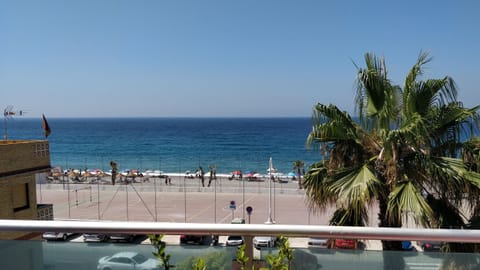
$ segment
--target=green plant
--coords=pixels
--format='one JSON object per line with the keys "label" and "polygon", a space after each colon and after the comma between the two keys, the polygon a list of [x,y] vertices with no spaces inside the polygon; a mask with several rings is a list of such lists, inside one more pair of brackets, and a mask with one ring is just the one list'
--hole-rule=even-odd
{"label": "green plant", "polygon": [[290,246],[288,239],[282,236],[280,236],[277,241],[279,252],[275,255],[271,254],[267,255],[266,260],[268,264],[271,268],[269,269],[274,270],[287,270],[291,268],[291,264],[293,260],[293,250]]}
{"label": "green plant", "polygon": [[164,235],[160,235],[156,234],[158,235],[149,235],[150,242],[151,242],[154,247],[155,247],[156,251],[151,253],[157,258],[157,259],[161,261],[161,265],[160,263],[159,266],[163,266],[165,270],[167,270],[175,268],[175,265],[171,264],[170,265],[170,261],[171,255],[166,253],[166,246],[165,242],[162,241]]}
{"label": "green plant", "polygon": [[[204,262],[205,268],[207,265],[209,270],[222,270],[231,269],[231,254],[227,252],[223,251],[217,251],[215,252],[211,252],[201,255],[201,257]],[[189,256],[182,261],[177,263],[175,267],[176,270],[186,270],[197,269],[195,265],[198,265],[198,256]]]}
{"label": "green plant", "polygon": [[206,267],[205,262],[202,258],[198,258],[198,259],[197,263],[194,264],[192,269],[195,270],[206,270]]}
{"label": "green plant", "polygon": [[236,253],[236,260],[241,266],[241,270],[245,270],[246,265],[249,259],[246,255],[245,252],[245,243],[240,246],[239,247]]}

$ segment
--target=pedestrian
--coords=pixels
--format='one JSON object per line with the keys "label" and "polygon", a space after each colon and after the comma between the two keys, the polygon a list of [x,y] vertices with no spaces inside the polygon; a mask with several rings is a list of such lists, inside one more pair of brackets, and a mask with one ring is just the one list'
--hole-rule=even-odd
{"label": "pedestrian", "polygon": [[115,183],[117,172],[118,167],[116,166],[118,166],[116,162],[112,161],[110,161],[110,163],[112,174],[111,179],[112,181],[112,185],[115,185]]}
{"label": "pedestrian", "polygon": [[171,185],[171,178],[167,175],[165,178],[165,184],[167,185]]}
{"label": "pedestrian", "polygon": [[199,167],[199,171],[201,179],[202,185],[203,188],[204,186],[204,174],[205,174],[203,169],[200,165]]}
{"label": "pedestrian", "polygon": [[210,168],[209,177],[208,187],[210,187],[213,177],[213,170],[211,169]]}

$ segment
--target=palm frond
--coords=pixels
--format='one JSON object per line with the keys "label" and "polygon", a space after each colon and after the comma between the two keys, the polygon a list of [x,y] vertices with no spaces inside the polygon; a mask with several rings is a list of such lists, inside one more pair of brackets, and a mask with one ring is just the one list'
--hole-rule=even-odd
{"label": "palm frond", "polygon": [[387,218],[395,220],[401,220],[402,216],[408,218],[411,214],[416,224],[420,224],[427,226],[429,222],[433,216],[433,211],[422,196],[421,191],[413,183],[409,181],[399,183],[390,194],[388,202],[388,209]]}
{"label": "palm frond", "polygon": [[305,190],[307,197],[307,202],[310,209],[314,212],[319,212],[323,211],[328,204],[336,201],[337,194],[333,193],[329,187],[328,180],[328,170],[324,163],[325,162],[319,162],[312,164],[308,172],[304,176],[303,186]]}
{"label": "palm frond", "polygon": [[381,183],[377,178],[374,173],[368,165],[364,164],[363,166],[357,167],[346,168],[339,170],[331,176],[330,188],[332,189],[332,192],[337,194],[337,204],[345,208],[354,205],[362,205],[369,204],[378,192],[379,187]]}
{"label": "palm frond", "polygon": [[423,74],[423,66],[432,60],[432,58],[428,56],[429,52],[420,52],[419,57],[418,55],[417,61],[414,65],[410,70],[406,77],[404,88],[405,91],[409,91],[414,88],[415,83],[417,79],[417,77]]}

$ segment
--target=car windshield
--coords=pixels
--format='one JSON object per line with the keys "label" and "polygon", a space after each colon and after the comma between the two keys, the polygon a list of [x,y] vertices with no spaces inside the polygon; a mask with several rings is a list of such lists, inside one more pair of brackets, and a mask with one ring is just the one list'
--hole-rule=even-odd
{"label": "car windshield", "polygon": [[230,236],[229,235],[228,240],[242,240],[242,236]]}
{"label": "car windshield", "polygon": [[149,259],[144,256],[140,254],[135,255],[132,259],[137,263],[140,264],[148,260]]}

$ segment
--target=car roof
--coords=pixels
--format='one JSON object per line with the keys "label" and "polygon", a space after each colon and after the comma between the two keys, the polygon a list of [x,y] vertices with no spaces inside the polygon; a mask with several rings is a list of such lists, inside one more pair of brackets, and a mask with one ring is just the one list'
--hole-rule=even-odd
{"label": "car roof", "polygon": [[126,257],[131,258],[138,254],[137,252],[132,252],[126,251],[124,252],[119,252],[111,256],[112,257]]}

